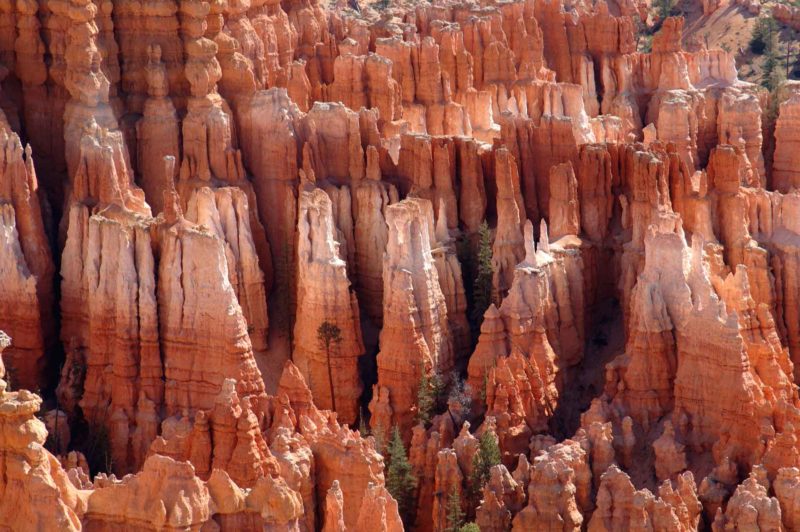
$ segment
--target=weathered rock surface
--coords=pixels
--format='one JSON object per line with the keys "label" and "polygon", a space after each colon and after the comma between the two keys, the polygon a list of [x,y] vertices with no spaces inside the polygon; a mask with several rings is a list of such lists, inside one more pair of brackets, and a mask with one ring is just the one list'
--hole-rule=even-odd
{"label": "weathered rock surface", "polygon": [[388,396],[389,419],[382,419],[385,430],[395,424],[408,431],[412,425],[416,400],[416,389],[423,375],[435,372],[445,375],[452,369],[454,361],[446,304],[431,251],[432,231],[425,210],[432,208],[427,200],[410,198],[387,208],[386,214],[389,236],[383,273],[384,297],[383,327],[380,336],[380,352],[377,357],[378,371],[377,391],[369,408],[376,415],[380,396]]}
{"label": "weathered rock surface", "polygon": [[54,341],[54,300],[53,283],[54,267],[39,198],[40,191],[30,146],[24,152],[19,138],[6,123],[0,121],[0,214],[3,237],[0,272],[3,289],[0,298],[0,330],[6,331],[13,339],[13,343],[5,352],[5,362],[14,386],[19,388],[38,389],[46,384],[45,372],[47,350],[51,349]]}
{"label": "weathered rock surface", "polygon": [[[738,79],[732,52],[681,49],[683,18],[667,17],[644,54],[636,29],[653,21],[643,0],[565,2],[558,0],[377,5],[263,0],[200,1],[0,0],[0,328],[11,334],[0,393],[0,520],[12,529],[402,530],[401,505],[390,496],[384,457],[390,430],[399,427],[417,483],[407,521],[422,531],[448,529],[447,495],[460,493],[465,516],[485,530],[792,529],[797,527],[800,330],[800,201],[797,158],[798,84],[789,81],[772,95]],[[88,443],[105,434],[112,471],[90,478],[100,466]],[[788,26],[797,26],[797,8],[776,4],[771,15]],[[500,457],[482,465],[481,442],[496,441]],[[703,13],[712,17],[735,4],[704,0]],[[489,249],[478,248],[483,221],[491,227]]]}
{"label": "weathered rock surface", "polygon": [[[167,208],[174,216],[167,215],[164,226],[160,228],[161,255],[159,265],[158,301],[159,307],[159,331],[164,357],[164,403],[167,415],[180,414],[185,408],[192,412],[211,409],[225,379],[234,379],[239,395],[251,397],[257,415],[263,415],[265,407],[264,385],[255,360],[245,318],[233,287],[222,242],[207,228],[190,224],[182,215],[172,193],[173,206]],[[192,279],[194,284],[185,284],[184,279]]]}
{"label": "weathered rock surface", "polygon": [[331,200],[323,190],[317,189],[301,193],[299,209],[297,279],[299,292],[297,297],[298,313],[295,325],[293,358],[309,384],[316,405],[335,411],[343,423],[354,424],[358,416],[358,400],[362,390],[358,369],[358,358],[364,351],[359,320],[358,302],[348,280],[346,263],[339,257],[339,243],[334,238],[334,224]]}

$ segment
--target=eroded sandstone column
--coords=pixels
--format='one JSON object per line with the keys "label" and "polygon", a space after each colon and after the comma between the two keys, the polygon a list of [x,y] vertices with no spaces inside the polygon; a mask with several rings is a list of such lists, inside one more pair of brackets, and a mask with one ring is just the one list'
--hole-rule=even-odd
{"label": "eroded sandstone column", "polygon": [[[257,239],[264,236],[258,233],[259,225],[252,226],[254,216],[246,192],[237,187],[225,187],[214,189],[203,187],[193,191],[189,197],[186,214],[187,220],[205,228],[214,234],[222,243],[228,268],[229,280],[247,323],[247,331],[255,353],[260,356],[266,353],[268,344],[267,280],[261,266]],[[171,164],[166,167],[164,179],[169,187],[172,173]]]}
{"label": "eroded sandstone column", "polygon": [[[159,265],[158,301],[159,305],[159,325],[165,369],[165,407],[168,415],[174,415],[186,408],[191,412],[212,407],[225,378],[236,379],[236,390],[240,397],[249,397],[258,416],[264,413],[264,384],[256,364],[245,318],[231,282],[222,240],[205,227],[193,225],[182,217],[175,192],[166,194],[171,200],[166,209],[165,223],[160,229],[161,255]],[[185,279],[203,279],[202,283],[187,285]]]}
{"label": "eroded sandstone column", "polygon": [[388,207],[386,211],[389,238],[384,266],[384,325],[380,335],[380,351],[378,355],[378,390],[370,406],[372,412],[379,406],[378,397],[387,392],[392,411],[391,424],[400,426],[402,434],[412,426],[414,414],[413,409],[416,405],[416,388],[423,374],[438,372],[444,375],[453,367],[453,355],[445,299],[441,290],[430,247],[431,238],[424,205],[425,200],[410,198]]}
{"label": "eroded sandstone column", "polygon": [[[148,400],[161,405],[163,394],[161,357],[159,351],[157,314],[155,292],[155,264],[150,229],[149,207],[144,203],[142,190],[133,188],[125,164],[121,134],[96,131],[84,137],[78,171],[74,179],[73,198],[66,217],[67,235],[61,262],[62,290],[61,308],[62,320],[61,338],[69,348],[58,392],[62,405],[74,405],[78,399],[85,418],[96,431],[99,426],[112,426],[122,436],[133,429],[141,393]],[[112,441],[112,455],[120,473],[135,464],[129,455],[132,451],[126,438],[121,437]]]}
{"label": "eroded sandstone column", "polygon": [[522,226],[525,220],[525,212],[520,189],[519,176],[515,159],[507,149],[500,149],[495,152],[497,192],[497,214],[498,218],[497,227],[492,249],[493,283],[494,290],[502,299],[508,291],[513,281],[514,269],[524,256],[524,247],[522,235]]}
{"label": "eroded sandstone column", "polygon": [[317,404],[323,408],[336,411],[343,423],[353,424],[358,416],[358,400],[362,390],[357,364],[358,358],[364,351],[359,320],[358,302],[347,277],[347,265],[339,256],[339,243],[334,240],[333,214],[330,197],[321,189],[301,193],[298,226],[297,318],[295,324],[293,359],[307,381]]}
{"label": "eroded sandstone column", "polygon": [[4,117],[0,116],[0,214],[3,243],[0,247],[0,281],[4,289],[0,292],[0,328],[11,335],[13,342],[5,352],[5,362],[15,388],[37,389],[45,386],[44,373],[47,352],[54,340],[53,289],[54,266],[45,230],[38,196],[39,186],[34,168],[30,146],[24,153],[19,138],[4,121]]}
{"label": "eroded sandstone column", "polygon": [[69,347],[58,392],[61,403],[73,407],[78,403],[92,431],[105,427],[116,435],[109,443],[117,472],[124,473],[136,465],[128,435],[134,430],[140,396],[159,405],[162,400],[162,370],[159,350],[153,249],[149,227],[151,212],[142,191],[135,186],[126,146],[109,101],[109,82],[101,68],[102,54],[97,45],[98,29],[94,21],[97,9],[93,3],[75,0],[69,8],[70,23],[67,36],[65,85],[72,97],[66,106],[64,135],[71,193],[62,225],[66,234],[61,264],[62,341]]}
{"label": "eroded sandstone column", "polygon": [[[153,44],[148,49],[148,62],[144,70],[147,82],[147,91],[148,97],[144,104],[143,118],[136,124],[138,159],[138,170],[147,201],[155,215],[163,211],[163,194],[165,190],[164,169],[164,157],[173,157],[176,161],[180,160],[179,129],[179,122],[175,108],[169,96],[169,84],[168,73],[162,60],[162,50],[159,44]],[[171,179],[177,179],[178,166],[173,164]]]}
{"label": "eroded sandstone column", "polygon": [[150,61],[150,46],[159,46],[171,96],[175,98],[176,106],[183,109],[188,91],[188,85],[184,72],[184,50],[179,31],[180,27],[178,18],[179,2],[172,0],[149,0],[145,2],[117,2],[114,8],[114,31],[119,44],[120,55],[123,59],[121,66],[121,88],[126,97],[126,107],[129,113],[143,113],[148,95],[148,65]]}
{"label": "eroded sandstone column", "polygon": [[800,136],[797,132],[800,119],[800,91],[790,85],[789,87],[795,89],[790,91],[788,98],[780,104],[780,109],[775,128],[775,139],[776,143],[772,169],[772,188],[781,192],[787,192],[791,189],[800,187],[800,174],[797,163],[797,156],[800,145]]}
{"label": "eroded sandstone column", "polygon": [[374,146],[367,148],[367,166],[366,179],[362,180],[354,189],[354,224],[355,256],[358,272],[356,286],[359,302],[365,314],[378,326],[382,325],[383,304],[383,259],[388,239],[388,229],[385,218],[385,212],[389,205],[398,201],[398,194],[395,187],[380,181],[380,170],[378,166],[378,153]]}

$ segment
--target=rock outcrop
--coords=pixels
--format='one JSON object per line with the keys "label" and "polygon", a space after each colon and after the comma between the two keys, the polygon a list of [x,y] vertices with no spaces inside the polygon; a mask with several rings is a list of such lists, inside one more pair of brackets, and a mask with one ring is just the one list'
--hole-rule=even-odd
{"label": "rock outcrop", "polygon": [[[258,417],[263,416],[266,407],[263,381],[255,360],[245,318],[233,287],[222,242],[208,228],[191,224],[183,216],[177,203],[177,195],[173,192],[166,195],[172,202],[166,209],[168,213],[160,230],[161,252],[158,277],[159,333],[164,359],[164,404],[167,415],[176,415],[187,409],[191,412],[211,409],[225,379],[235,379],[237,392],[244,397],[250,397]],[[205,281],[191,286],[183,282],[187,278]],[[187,344],[186,338],[194,339]]]}
{"label": "rock outcrop", "polygon": [[339,256],[339,244],[334,238],[334,224],[331,200],[323,190],[317,188],[311,192],[301,192],[298,232],[297,315],[294,330],[293,358],[311,389],[314,401],[319,407],[335,411],[343,423],[354,424],[358,416],[358,400],[362,391],[358,369],[358,359],[364,352],[359,319],[358,302],[348,280],[346,263]]}
{"label": "rock outcrop", "polygon": [[[771,94],[738,78],[733,53],[700,46],[682,50],[684,18],[665,17],[645,53],[638,28],[655,23],[644,0],[576,1],[530,0],[373,5],[265,0],[112,2],[108,0],[0,1],[0,324],[5,360],[0,382],[0,520],[10,529],[403,530],[403,522],[423,531],[452,529],[450,495],[459,494],[463,513],[484,530],[793,529],[798,526],[800,323],[800,200],[797,158],[798,83],[789,81]],[[416,484],[400,495],[387,439],[397,426]],[[758,5],[702,1],[703,21]],[[777,4],[770,15],[788,26],[797,25],[797,8]]]}
{"label": "rock outcrop", "polygon": [[426,210],[432,208],[427,200],[409,198],[387,208],[386,214],[389,236],[383,273],[384,298],[383,305],[383,326],[380,336],[380,351],[377,358],[378,370],[378,384],[369,410],[376,416],[380,396],[387,397],[391,413],[389,419],[383,420],[385,430],[396,424],[405,431],[411,428],[416,402],[416,390],[423,376],[436,372],[444,376],[452,369],[454,361],[446,304],[431,251],[432,232]]}
{"label": "rock outcrop", "polygon": [[5,363],[12,385],[17,388],[38,389],[48,384],[45,373],[48,352],[55,342],[54,317],[54,297],[53,278],[55,269],[45,228],[39,196],[41,192],[35,170],[30,146],[23,150],[20,140],[0,116],[0,219],[2,219],[3,251],[0,255],[3,289],[0,298],[0,330],[6,331],[13,339],[13,343],[5,352]]}

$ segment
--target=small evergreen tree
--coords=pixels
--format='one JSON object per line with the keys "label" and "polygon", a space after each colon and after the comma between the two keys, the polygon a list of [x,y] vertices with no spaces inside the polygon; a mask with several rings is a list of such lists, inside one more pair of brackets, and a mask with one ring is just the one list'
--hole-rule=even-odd
{"label": "small evergreen tree", "polygon": [[479,526],[475,523],[471,522],[464,525],[460,528],[459,532],[481,532],[481,530]]}
{"label": "small evergreen tree", "polygon": [[774,52],[771,51],[767,53],[764,69],[763,76],[761,81],[762,85],[770,91],[774,93],[776,90],[785,79],[784,71],[781,67],[779,59]]}
{"label": "small evergreen tree", "polygon": [[473,298],[474,304],[471,315],[471,320],[474,325],[473,329],[479,330],[484,314],[492,302],[493,281],[492,250],[492,246],[491,233],[487,222],[483,221],[479,228],[479,237],[475,263],[477,269],[474,281],[473,290]]}
{"label": "small evergreen tree", "polygon": [[406,529],[410,529],[413,524],[415,515],[415,503],[414,499],[417,481],[407,457],[406,451],[398,427],[394,426],[388,450],[389,456],[389,465],[386,477],[386,487],[397,502],[400,515]]}
{"label": "small evergreen tree", "polygon": [[479,448],[473,458],[469,485],[470,489],[470,502],[473,508],[477,507],[483,485],[490,479],[490,468],[501,463],[501,455],[496,437],[493,433],[487,431],[482,434],[479,440]]}
{"label": "small evergreen tree", "polygon": [[327,368],[332,410],[336,411],[334,388],[332,369],[331,350],[342,342],[341,330],[338,326],[326,320],[321,323],[317,330],[317,337],[321,348],[325,351],[326,355]]}
{"label": "small evergreen tree", "polygon": [[422,423],[427,426],[430,422],[432,418],[441,408],[442,399],[444,391],[444,385],[440,375],[435,372],[429,376],[423,369],[418,386],[417,395],[417,422]]}
{"label": "small evergreen tree", "polygon": [[416,421],[426,426],[430,421],[433,409],[433,398],[429,381],[429,379],[425,371],[423,370],[418,384],[417,395],[417,406]]}
{"label": "small evergreen tree", "polygon": [[464,524],[465,515],[461,505],[461,497],[459,491],[456,487],[453,487],[448,497],[446,508],[446,515],[447,527],[445,528],[445,532],[460,532]]}
{"label": "small evergreen tree", "polygon": [[758,55],[767,53],[773,49],[775,44],[774,40],[778,30],[776,21],[770,16],[762,16],[757,21],[752,31],[750,43],[750,48],[752,52]]}

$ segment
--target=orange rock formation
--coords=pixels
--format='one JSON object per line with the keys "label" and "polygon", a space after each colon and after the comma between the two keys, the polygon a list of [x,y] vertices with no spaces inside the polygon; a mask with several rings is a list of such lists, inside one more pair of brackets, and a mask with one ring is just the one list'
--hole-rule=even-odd
{"label": "orange rock formation", "polygon": [[[771,94],[738,78],[733,54],[720,50],[681,50],[682,17],[660,19],[650,53],[637,52],[637,28],[655,22],[641,0],[530,0],[324,6],[315,0],[147,0],[0,0],[0,329],[0,443],[0,522],[10,529],[377,530],[451,530],[450,494],[459,494],[465,519],[485,530],[792,530],[800,526],[800,403],[796,383],[800,361],[800,176],[797,159],[800,88],[790,81]],[[385,456],[392,428],[400,432],[416,482],[407,501]],[[797,8],[776,4],[771,16],[797,27]],[[727,8],[722,1],[703,1],[704,15]],[[483,221],[490,225],[490,244],[480,241]]]}

